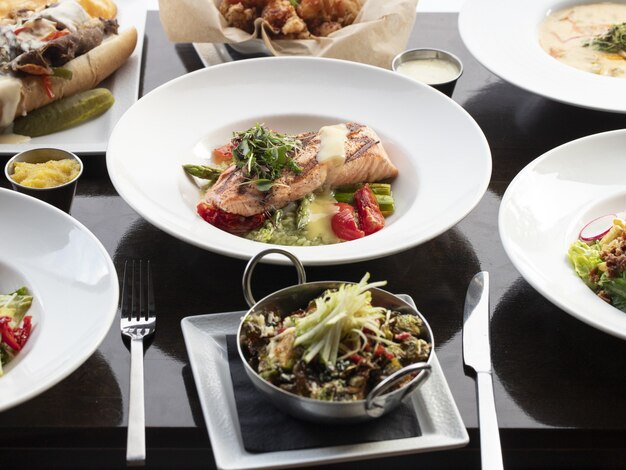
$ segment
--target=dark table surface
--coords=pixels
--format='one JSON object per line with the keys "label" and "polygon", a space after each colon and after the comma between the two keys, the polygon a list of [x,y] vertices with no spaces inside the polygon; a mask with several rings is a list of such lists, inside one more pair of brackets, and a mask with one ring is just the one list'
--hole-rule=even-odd
{"label": "dark table surface", "polygon": [[[357,280],[368,270],[378,279],[388,279],[390,290],[410,294],[429,319],[437,341],[437,353],[452,392],[470,436],[470,444],[462,449],[328,466],[346,468],[479,468],[480,462],[474,378],[464,372],[461,349],[462,314],[466,288],[471,277],[480,270],[491,271],[491,333],[495,395],[506,468],[626,468],[626,343],[577,321],[544,299],[517,273],[504,252],[496,226],[500,200],[511,179],[531,161],[549,149],[576,138],[626,126],[626,115],[579,109],[530,94],[491,75],[465,50],[456,28],[457,14],[420,13],[409,46],[438,46],[459,55],[466,68],[453,96],[482,127],[493,153],[493,173],[489,187],[480,204],[458,225],[422,246],[375,261],[340,266],[307,268],[309,280],[338,279]],[[180,320],[188,315],[243,310],[246,306],[239,286],[245,262],[210,253],[177,240],[143,220],[117,194],[109,179],[103,155],[85,157],[86,168],[71,213],[100,239],[118,267],[126,257],[152,259],[157,292],[156,301],[160,313],[158,335],[144,356],[148,468],[214,468],[214,461],[180,327]],[[26,403],[0,414],[0,467],[124,467],[129,393],[129,358],[116,322],[95,354],[64,381]],[[142,95],[171,79],[203,67],[191,44],[174,45],[165,38],[157,12],[148,12],[141,86]],[[259,266],[258,296],[294,282],[292,267]]]}

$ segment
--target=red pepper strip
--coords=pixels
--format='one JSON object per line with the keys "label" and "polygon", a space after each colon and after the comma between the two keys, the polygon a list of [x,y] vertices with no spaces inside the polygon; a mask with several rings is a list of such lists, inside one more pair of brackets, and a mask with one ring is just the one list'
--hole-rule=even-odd
{"label": "red pepper strip", "polygon": [[7,323],[8,323],[13,319],[9,316],[0,316],[0,324]]}
{"label": "red pepper strip", "polygon": [[364,231],[359,228],[357,224],[355,210],[350,204],[338,202],[336,205],[339,209],[337,213],[333,215],[331,222],[331,226],[334,233],[340,239],[347,241],[365,237]]}
{"label": "red pepper strip", "polygon": [[15,337],[11,327],[7,322],[0,324],[0,333],[4,342],[11,348],[17,352],[22,348],[18,341]]}
{"label": "red pepper strip", "polygon": [[382,229],[385,225],[385,221],[375,196],[368,184],[366,184],[354,192],[354,202],[356,206],[361,227],[365,235],[369,235]]}
{"label": "red pepper strip", "polygon": [[267,217],[265,213],[258,214],[247,217],[223,211],[208,204],[202,202],[197,205],[197,212],[205,221],[218,228],[227,232],[238,235],[242,235],[263,225]]}
{"label": "red pepper strip", "polygon": [[375,350],[374,355],[376,357],[380,356],[384,356],[386,359],[391,361],[395,356],[380,344],[379,344]]}
{"label": "red pepper strip", "polygon": [[65,29],[64,30],[56,31],[52,32],[41,39],[43,41],[50,41],[67,35],[70,34],[69,30]]}
{"label": "red pepper strip", "polygon": [[30,28],[26,27],[18,27],[20,28],[16,28],[13,32],[16,36],[17,35],[22,32]]}
{"label": "red pepper strip", "polygon": [[397,334],[393,337],[398,341],[404,341],[411,337],[411,334],[408,332],[402,332]]}
{"label": "red pepper strip", "polygon": [[364,357],[358,354],[353,354],[350,358],[351,361],[358,364],[359,363],[364,360]]}
{"label": "red pepper strip", "polygon": [[20,344],[20,348],[24,347],[24,346],[28,339],[30,335],[32,328],[32,321],[31,323],[32,317],[30,316],[25,316],[23,320],[23,326],[20,328],[16,328],[14,331],[16,341]]}
{"label": "red pepper strip", "polygon": [[51,99],[54,99],[55,97],[54,93],[52,89],[52,84],[51,77],[48,75],[42,75],[41,77],[43,86],[47,96]]}

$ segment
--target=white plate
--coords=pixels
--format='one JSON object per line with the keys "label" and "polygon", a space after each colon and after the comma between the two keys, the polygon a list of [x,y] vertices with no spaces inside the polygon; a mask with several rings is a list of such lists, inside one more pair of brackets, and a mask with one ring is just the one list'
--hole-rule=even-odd
{"label": "white plate", "polygon": [[[228,363],[225,335],[236,334],[239,323],[245,312],[224,313],[188,317],[180,321],[194,378],[217,467],[221,469],[247,469],[292,467],[363,459],[448,449],[464,446],[469,442],[469,437],[436,356],[432,360],[433,370],[427,381],[410,396],[410,401],[414,407],[423,435],[410,438],[341,446],[261,453],[251,453],[245,450],[239,427],[236,407]],[[402,299],[415,306],[410,296],[400,295]]]}
{"label": "white plate", "polygon": [[141,6],[141,0],[127,0],[118,3],[118,20],[121,30],[134,26],[137,30],[138,38],[136,47],[129,59],[112,75],[101,83],[99,87],[108,88],[114,96],[116,102],[107,112],[97,118],[73,128],[47,135],[30,139],[28,142],[20,144],[0,144],[0,155],[10,155],[33,148],[46,147],[59,148],[82,155],[95,154],[103,154],[106,150],[109,137],[115,125],[125,111],[133,105],[138,99],[142,55],[146,16],[145,6]]}
{"label": "white plate", "polygon": [[[203,69],[169,82],[140,99],[121,119],[112,134],[107,153],[108,170],[116,190],[141,215],[155,225],[178,238],[205,249],[246,260],[269,246],[226,233],[206,223],[196,213],[195,208],[201,197],[199,190],[181,168],[182,163],[206,162],[212,149],[228,141],[234,130],[244,130],[259,121],[285,133],[319,129],[323,125],[353,120],[371,126],[381,137],[383,144],[401,173],[392,184],[397,210],[383,230],[363,239],[335,245],[290,248],[306,265],[338,264],[379,257],[401,251],[433,238],[458,222],[478,203],[487,187],[491,172],[491,156],[485,137],[476,123],[458,104],[431,88],[389,71],[357,63],[317,58],[272,57],[234,62]],[[266,257],[268,262],[286,262],[281,256]]]}
{"label": "white plate", "polygon": [[4,221],[0,236],[0,292],[7,293],[24,285],[34,294],[34,303],[28,313],[33,316],[33,332],[25,347],[5,369],[5,375],[0,378],[0,411],[24,402],[53,386],[79,367],[94,352],[106,335],[115,316],[118,297],[118,279],[110,257],[95,236],[73,218],[52,206],[30,197],[0,187],[0,219]]}
{"label": "white plate", "polygon": [[[594,3],[589,0],[573,0],[569,1],[557,0],[472,0],[465,2],[461,10],[458,23],[461,36],[466,46],[478,61],[492,72],[508,82],[531,92],[565,103],[587,108],[626,113],[626,101],[623,97],[626,86],[626,79],[597,75],[577,69],[562,63],[551,56],[541,48],[538,38],[538,29],[541,22],[550,11],[581,3]],[[625,0],[611,0],[616,3],[624,3]]]}
{"label": "white plate", "polygon": [[607,333],[626,339],[626,314],[603,301],[594,294],[575,273],[567,257],[568,248],[578,237],[580,229],[588,222],[602,215],[619,212],[626,208],[626,189],[623,176],[626,172],[626,160],[623,155],[626,144],[626,129],[589,136],[566,144],[550,151],[533,161],[517,175],[506,191],[501,203],[499,214],[499,229],[504,248],[515,266],[529,283],[550,301],[575,317]]}

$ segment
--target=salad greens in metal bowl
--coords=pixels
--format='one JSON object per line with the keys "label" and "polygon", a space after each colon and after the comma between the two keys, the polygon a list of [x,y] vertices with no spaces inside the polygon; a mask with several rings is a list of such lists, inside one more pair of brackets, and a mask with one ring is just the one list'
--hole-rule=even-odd
{"label": "salad greens in metal bowl", "polygon": [[[419,312],[393,294],[378,288],[386,282],[368,283],[368,273],[357,283],[333,281],[303,283],[280,290],[255,303],[250,293],[250,277],[255,264],[265,255],[271,253],[286,254],[297,266],[299,261],[289,253],[276,249],[262,251],[251,260],[244,275],[244,291],[251,308],[242,320],[238,333],[238,350],[248,375],[256,387],[267,395],[277,407],[298,418],[322,422],[350,422],[366,420],[381,416],[398,406],[404,397],[417,388],[429,376],[433,337],[429,325]],[[299,266],[300,280],[304,282],[303,269]]]}

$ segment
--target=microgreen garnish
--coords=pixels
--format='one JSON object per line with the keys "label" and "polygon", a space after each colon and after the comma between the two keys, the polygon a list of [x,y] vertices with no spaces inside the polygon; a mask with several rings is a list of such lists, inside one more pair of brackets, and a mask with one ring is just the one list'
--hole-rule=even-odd
{"label": "microgreen garnish", "polygon": [[614,25],[604,34],[593,39],[586,44],[586,47],[590,45],[601,51],[620,54],[626,57],[626,23],[623,23]]}
{"label": "microgreen garnish", "polygon": [[241,186],[254,184],[260,191],[265,192],[269,191],[273,187],[277,186],[288,187],[288,185],[284,184],[277,183],[273,181],[266,179],[249,179],[244,182],[240,183]]}
{"label": "microgreen garnish", "polygon": [[260,191],[268,191],[273,185],[273,181],[280,177],[285,167],[298,175],[302,170],[292,158],[295,151],[300,148],[301,142],[293,136],[277,133],[268,129],[262,124],[258,124],[244,132],[234,132],[232,142],[234,146],[232,151],[234,164],[242,170],[244,177],[254,181]]}

